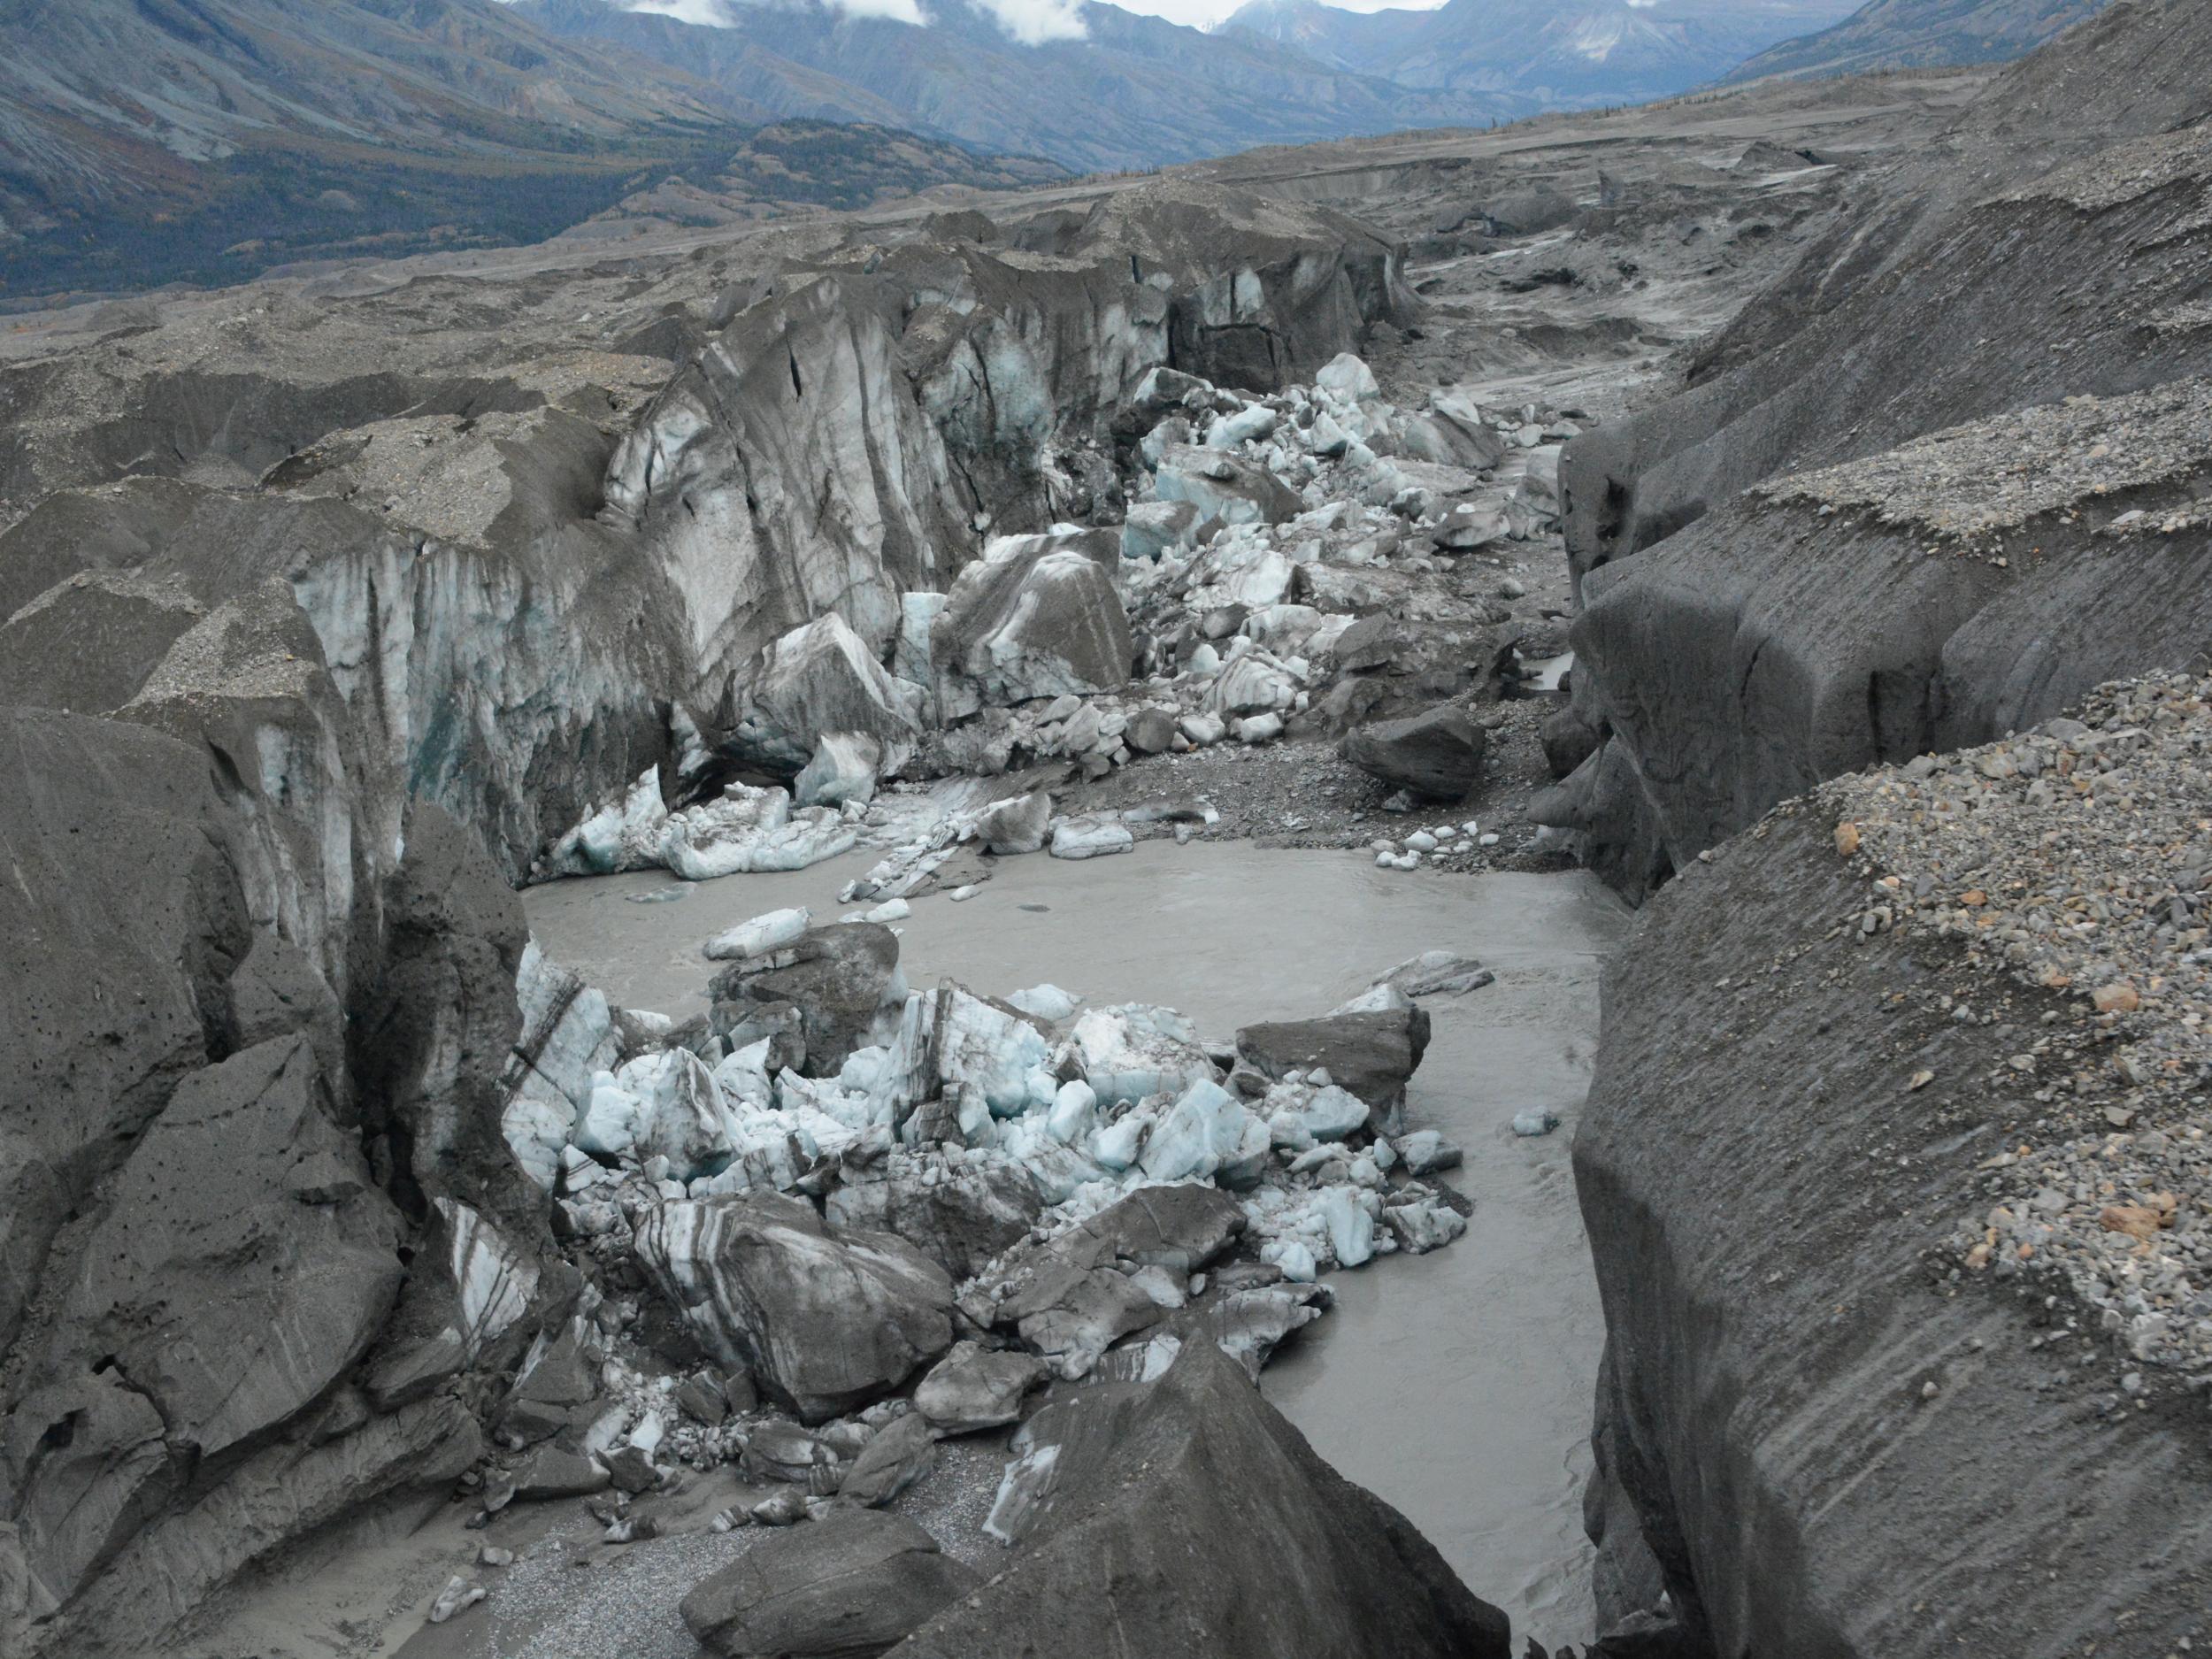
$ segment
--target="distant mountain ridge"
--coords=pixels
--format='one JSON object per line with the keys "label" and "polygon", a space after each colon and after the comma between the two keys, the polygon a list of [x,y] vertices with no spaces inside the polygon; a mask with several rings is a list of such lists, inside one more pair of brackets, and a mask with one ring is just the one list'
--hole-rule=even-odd
{"label": "distant mountain ridge", "polygon": [[695,24],[598,0],[519,0],[516,11],[562,39],[603,41],[712,81],[730,97],[788,116],[894,123],[998,151],[1041,155],[1079,170],[1123,170],[1191,160],[1252,148],[1417,127],[1477,124],[1536,112],[1543,101],[1502,86],[1478,92],[1407,86],[1320,62],[1304,51],[1248,31],[1204,32],[1102,4],[1081,6],[1086,38],[1020,45],[987,13],[958,0],[933,0],[927,27],[837,12],[812,0],[733,5],[728,28]]}
{"label": "distant mountain ridge", "polygon": [[1241,32],[1293,45],[1324,60],[1406,87],[1480,94],[1509,90],[1548,106],[1641,101],[1676,94],[1725,75],[1751,53],[1832,24],[1851,9],[1851,0],[1454,0],[1434,11],[1347,12],[1311,0],[1252,0],[1222,25],[1222,32]]}
{"label": "distant mountain ridge", "polygon": [[1777,75],[1795,77],[1863,73],[1881,69],[2004,61],[2026,55],[2070,27],[2097,14],[2112,0],[1873,0],[1831,28],[1781,43],[1747,60],[1725,78],[1732,83]]}
{"label": "distant mountain ridge", "polygon": [[1876,0],[1845,18],[1850,0],[1452,0],[1434,12],[1348,12],[1310,0],[1255,0],[1210,34],[1091,0],[1076,7],[1085,36],[1022,45],[979,0],[925,0],[926,26],[834,11],[818,0],[749,0],[720,8],[728,27],[633,10],[627,0],[0,0],[0,305],[26,296],[238,280],[297,260],[533,242],[642,203],[662,222],[710,224],[782,201],[846,206],[940,183],[991,187],[1072,171],[1140,169],[1275,145],[1517,119],[1545,110],[1645,101],[1733,77],[2010,56],[2097,10],[2104,0]]}
{"label": "distant mountain ridge", "polygon": [[[558,40],[495,0],[0,0],[0,298],[71,288],[144,288],[169,280],[239,280],[286,260],[539,241],[672,174],[714,187],[760,127],[780,115],[672,65]],[[992,183],[1008,175],[941,145],[916,149],[880,127],[829,143],[818,134],[786,140],[827,161],[842,154],[854,176],[792,175],[786,199],[841,204],[879,180]],[[747,179],[756,199],[772,194],[773,174],[757,169]]]}

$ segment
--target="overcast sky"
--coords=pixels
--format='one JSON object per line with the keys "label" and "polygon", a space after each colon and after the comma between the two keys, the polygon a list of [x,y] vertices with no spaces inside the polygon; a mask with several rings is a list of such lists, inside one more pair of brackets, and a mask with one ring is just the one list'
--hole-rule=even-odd
{"label": "overcast sky", "polygon": [[[974,0],[995,14],[1012,37],[1029,42],[1078,36],[1082,33],[1074,0]],[[1244,0],[1111,0],[1127,10],[1157,15],[1178,22],[1205,27],[1230,15]],[[663,12],[691,21],[711,24],[720,20],[724,8],[749,0],[619,0],[634,10]],[[856,15],[889,17],[918,23],[930,0],[834,0],[843,9]],[[1329,0],[1347,10],[1370,12],[1396,4],[1414,9],[1432,9],[1444,0]]]}

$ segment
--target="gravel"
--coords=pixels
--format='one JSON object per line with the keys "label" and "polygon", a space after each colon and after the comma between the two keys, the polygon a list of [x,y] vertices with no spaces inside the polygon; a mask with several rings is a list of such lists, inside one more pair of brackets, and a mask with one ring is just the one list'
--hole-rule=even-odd
{"label": "gravel", "polygon": [[[1552,782],[1538,736],[1540,723],[1558,705],[1548,696],[1469,709],[1491,731],[1483,780],[1463,803],[1411,803],[1340,757],[1332,743],[1289,741],[1252,748],[1230,745],[1140,760],[1094,783],[1070,787],[1062,796],[1063,811],[1129,810],[1163,800],[1212,807],[1218,816],[1213,826],[1159,822],[1130,824],[1138,839],[1240,839],[1286,848],[1368,849],[1379,839],[1402,851],[1409,835],[1478,822],[1479,836],[1421,860],[1422,866],[1469,875],[1498,870],[1550,872],[1571,867],[1571,862],[1525,815],[1529,797]],[[1486,833],[1500,837],[1493,845],[1479,844]]]}
{"label": "gravel", "polygon": [[[1939,999],[1956,1023],[1996,1026],[1995,1061],[1978,1085],[2019,1108],[2004,1147],[1978,1165],[1980,1192],[1940,1248],[1960,1274],[2026,1279],[2078,1302],[2128,1363],[2121,1391],[2141,1394],[2144,1365],[2212,1384],[2212,1115],[2205,1088],[2212,1075],[2212,935],[2202,917],[2212,872],[2212,680],[2164,677],[2100,688],[2079,714],[1983,748],[1874,772],[1828,786],[1818,799],[1838,814],[1837,848],[1867,875],[1865,909],[1846,929],[1864,941],[1892,932],[1930,945],[1964,970]],[[2018,986],[2039,989],[2046,1010],[2031,1024],[2004,1027],[1990,1007]],[[1959,1082],[1916,1071],[1900,1087]]]}
{"label": "gravel", "polygon": [[[578,1509],[576,1524],[561,1525],[524,1550],[508,1569],[457,1568],[488,1589],[487,1601],[453,1621],[452,1632],[467,1641],[465,1652],[486,1659],[697,1659],[699,1650],[678,1612],[680,1601],[697,1583],[745,1554],[768,1530],[749,1525],[720,1534],[701,1527],[623,1547],[599,1543],[600,1528]],[[1003,1548],[982,1532],[1007,1461],[1004,1433],[941,1441],[933,1471],[887,1507],[921,1524],[948,1554],[987,1574],[1003,1565]],[[660,1506],[648,1498],[634,1512],[652,1516]]]}
{"label": "gravel", "polygon": [[[1825,510],[1869,511],[1886,525],[1911,525],[1940,544],[2024,529],[2055,512],[2086,514],[2098,529],[2116,537],[2174,533],[2203,521],[2192,482],[2212,455],[2212,382],[2189,378],[2138,394],[2106,399],[2085,395],[1939,432],[1876,456],[1757,486],[1755,492],[1776,500],[1811,503]],[[2121,511],[2103,500],[2164,486],[2177,495],[2166,510]]]}

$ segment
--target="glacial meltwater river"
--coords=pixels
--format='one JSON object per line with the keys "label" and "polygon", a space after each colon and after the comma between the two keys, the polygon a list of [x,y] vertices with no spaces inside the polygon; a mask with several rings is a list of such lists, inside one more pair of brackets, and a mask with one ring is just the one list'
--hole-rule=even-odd
{"label": "glacial meltwater river", "polygon": [[[1495,984],[1462,997],[1429,998],[1433,1042],[1409,1091],[1409,1125],[1440,1128],[1467,1153],[1453,1179],[1475,1202],[1467,1235],[1427,1257],[1394,1256],[1330,1277],[1337,1307],[1283,1348],[1264,1375],[1264,1391],[1339,1470],[1404,1510],[1477,1592],[1512,1615],[1517,1639],[1586,1640],[1593,1618],[1580,1502],[1601,1322],[1567,1156],[1595,1043],[1600,962],[1624,932],[1629,913],[1590,877],[1502,874],[1471,878],[1378,870],[1365,853],[1152,841],[1126,855],[1075,863],[1036,856],[1004,860],[969,902],[928,895],[900,927],[906,978],[918,988],[949,977],[995,995],[1048,980],[1097,1002],[1149,1002],[1181,1009],[1210,1037],[1228,1038],[1240,1024],[1323,1013],[1406,957],[1435,947],[1476,956],[1497,974]],[[629,901],[681,884],[658,872],[547,885],[525,894],[531,926],[543,949],[623,1003],[683,1017],[702,1008],[710,970],[698,948],[710,933],[765,910],[803,902],[822,920],[842,913],[835,894],[875,857],[864,852],[793,874],[738,876],[697,886],[668,903]],[[1528,1107],[1549,1107],[1563,1124],[1548,1138],[1517,1139],[1509,1120]]]}

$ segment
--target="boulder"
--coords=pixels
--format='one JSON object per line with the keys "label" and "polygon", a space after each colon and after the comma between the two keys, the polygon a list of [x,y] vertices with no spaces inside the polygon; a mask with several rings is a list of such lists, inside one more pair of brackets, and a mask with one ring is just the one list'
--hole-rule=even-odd
{"label": "boulder", "polygon": [[1178,501],[1140,502],[1130,506],[1121,530],[1120,550],[1125,559],[1156,560],[1167,552],[1187,550],[1193,543],[1193,535],[1202,516],[1190,502]]}
{"label": "boulder", "polygon": [[1250,612],[1285,602],[1295,583],[1297,566],[1288,554],[1271,545],[1264,534],[1256,529],[1218,535],[1210,547],[1194,559],[1188,575],[1187,603],[1201,615],[1201,633],[1216,640],[1234,632]]}
{"label": "boulder", "polygon": [[1356,354],[1346,350],[1336,355],[1316,372],[1313,383],[1317,390],[1330,394],[1343,402],[1354,403],[1380,400],[1380,389],[1371,369]]}
{"label": "boulder", "polygon": [[1206,693],[1206,709],[1225,717],[1267,715],[1291,710],[1303,685],[1300,676],[1290,665],[1263,649],[1249,647],[1226,663]]}
{"label": "boulder", "polygon": [[1255,1384],[1277,1348],[1296,1331],[1319,1319],[1330,1304],[1331,1292],[1313,1282],[1285,1282],[1230,1286],[1194,1302],[1167,1326],[1182,1344],[1202,1339],[1238,1363]]}
{"label": "boulder", "polygon": [[1145,1140],[1138,1164],[1148,1179],[1164,1183],[1199,1178],[1217,1179],[1231,1187],[1250,1187],[1264,1168],[1271,1143],[1268,1126],[1210,1077],[1192,1082],[1158,1119]]}
{"label": "boulder", "polygon": [[864,804],[872,799],[885,757],[884,745],[876,738],[863,733],[834,732],[822,734],[809,761],[792,783],[795,803],[802,808],[818,805],[839,806],[849,801]]}
{"label": "boulder", "polygon": [[918,734],[920,689],[891,675],[849,622],[833,611],[789,631],[764,647],[749,675],[743,677],[744,695],[731,741],[735,753],[790,776],[810,764],[825,733],[873,739],[886,748],[912,741]]}
{"label": "boulder", "polygon": [[1555,779],[1564,779],[1573,772],[1595,753],[1603,738],[1576,709],[1564,706],[1544,718],[1538,731],[1548,769]]}
{"label": "boulder", "polygon": [[1064,1067],[1078,1071],[1102,1104],[1133,1102],[1156,1094],[1179,1094],[1197,1081],[1213,1082],[1217,1071],[1194,1027],[1173,1010],[1137,1005],[1087,1010],[1078,1017],[1067,1037]]}
{"label": "boulder", "polygon": [[691,1420],[710,1427],[718,1426],[726,1420],[729,1411],[727,1396],[720,1383],[707,1376],[695,1375],[686,1379],[676,1388],[673,1398],[680,1410]]}
{"label": "boulder", "polygon": [[1204,447],[1231,450],[1243,444],[1273,435],[1282,419],[1279,411],[1263,403],[1248,403],[1216,418],[1206,430]]}
{"label": "boulder", "polygon": [[[734,780],[714,799],[653,818],[658,796],[646,805],[647,817],[641,826],[626,822],[646,787],[641,783],[624,809],[626,826],[618,832],[627,869],[663,865],[686,880],[709,880],[733,874],[800,870],[849,849],[857,841],[857,829],[837,810],[822,805],[793,810],[789,793],[780,787],[757,787]],[[641,843],[646,848],[640,863],[626,862],[626,849]],[[575,833],[588,842],[592,839],[594,818]]]}
{"label": "boulder", "polygon": [[1049,851],[1053,857],[1077,860],[1128,852],[1133,849],[1134,836],[1120,821],[1117,813],[1104,812],[1064,818],[1055,824]]}
{"label": "boulder", "polygon": [[818,1436],[796,1424],[780,1420],[772,1420],[755,1425],[747,1436],[741,1459],[741,1470],[751,1480],[795,1484],[826,1494],[835,1487],[838,1454]]}
{"label": "boulder", "polygon": [[1213,1343],[1189,1342],[1157,1382],[1100,1384],[1041,1410],[1024,1429],[989,1526],[1016,1546],[1009,1562],[988,1584],[946,1607],[893,1651],[899,1659],[1027,1659],[1038,1654],[1131,1654],[1151,1659],[1511,1659],[1505,1615],[1475,1598],[1404,1517],[1335,1473]]}
{"label": "boulder", "polygon": [[598,1396],[595,1369],[587,1363],[578,1333],[572,1325],[564,1325],[549,1340],[541,1335],[520,1370],[497,1418],[499,1428],[532,1442],[546,1440],[564,1427],[574,1409]]}
{"label": "boulder", "polygon": [[1402,1098],[1407,1081],[1419,1064],[1430,1041],[1431,1019],[1425,1010],[1413,1004],[1401,1009],[1335,1014],[1302,1021],[1262,1023],[1239,1030],[1235,1038],[1240,1056],[1271,1080],[1294,1070],[1325,1069],[1334,1085],[1365,1101],[1375,1114],[1370,1125],[1379,1129]]}
{"label": "boulder", "polygon": [[828,1230],[809,1203],[778,1194],[753,1193],[736,1197],[667,1202],[648,1213],[634,1233],[635,1256],[710,1354],[726,1366],[747,1366],[764,1392],[810,1421],[820,1421],[869,1403],[951,1347],[951,1282],[942,1269],[904,1241],[879,1233]]}
{"label": "boulder", "polygon": [[1087,1375],[1112,1344],[1160,1321],[1163,1307],[1130,1275],[1148,1267],[1185,1277],[1218,1257],[1244,1230],[1247,1219],[1235,1201],[1211,1185],[1143,1187],[1046,1244],[1009,1256],[987,1285],[991,1321],[1017,1329],[1023,1340],[1046,1358],[1057,1376],[1074,1379]]}
{"label": "boulder", "polygon": [[981,559],[963,569],[933,627],[931,648],[949,710],[983,705],[1003,705],[1070,694],[1081,695],[1118,687],[1129,679],[1133,651],[1128,620],[1111,574],[1120,557],[1110,531],[1056,531],[994,540]]}
{"label": "boulder", "polygon": [[[1432,995],[1460,995],[1493,984],[1495,975],[1475,958],[1444,949],[1431,949],[1409,958],[1374,980],[1371,993],[1387,989],[1404,998],[1416,998]],[[1348,1007],[1333,1011],[1352,1011]]]}
{"label": "boulder", "polygon": [[1161,457],[1151,487],[1155,500],[1189,504],[1202,518],[1217,518],[1225,525],[1285,522],[1299,514],[1304,504],[1300,497],[1265,467],[1245,457],[1187,444],[1170,446]]}
{"label": "boulder", "polygon": [[1144,755],[1158,754],[1168,750],[1173,744],[1177,732],[1177,718],[1171,710],[1147,707],[1132,712],[1123,739],[1133,752]]}
{"label": "boulder", "polygon": [[1157,1322],[1163,1317],[1159,1304],[1128,1276],[1110,1267],[1089,1270],[1061,1261],[1046,1263],[1029,1275],[994,1311],[995,1321],[1015,1328],[1023,1342],[1044,1357],[1055,1375],[1073,1381],[1087,1376],[1108,1349],[1119,1340]]}
{"label": "boulder", "polygon": [[930,1371],[914,1391],[916,1409],[942,1434],[954,1435],[979,1432],[1018,1420],[1025,1396],[1048,1376],[1048,1365],[1034,1356],[1017,1350],[987,1349],[972,1340],[957,1343]]}
{"label": "boulder", "polygon": [[949,982],[938,991],[934,1024],[938,1077],[949,1098],[972,1091],[995,1117],[1012,1118],[1050,1104],[1057,1093],[1050,1046],[1037,1022],[1009,1005],[978,996]]}
{"label": "boulder", "polygon": [[935,1464],[936,1440],[931,1421],[918,1410],[900,1417],[877,1432],[857,1455],[838,1486],[838,1496],[849,1502],[876,1508],[888,1502],[928,1473]]}
{"label": "boulder", "polygon": [[810,910],[801,905],[765,912],[714,935],[701,949],[710,961],[744,960],[770,954],[795,944],[811,927]]}
{"label": "boulder", "polygon": [[967,1279],[1028,1233],[1041,1212],[1036,1187],[1025,1169],[1002,1154],[972,1154],[956,1163],[939,1154],[921,1156],[898,1152],[832,1191],[826,1201],[826,1216],[833,1225],[889,1233],[907,1241],[945,1269],[956,1281]]}
{"label": "boulder", "polygon": [[1462,800],[1479,779],[1488,734],[1461,710],[1446,704],[1409,717],[1374,722],[1348,733],[1339,748],[1344,758],[1386,783],[1437,801]]}
{"label": "boulder", "polygon": [[787,947],[732,964],[711,981],[712,1022],[718,1030],[737,1030],[747,1010],[787,1005],[797,1008],[809,1073],[833,1077],[855,1048],[867,1045],[879,1020],[893,1018],[904,1001],[904,985],[898,971],[898,938],[888,927],[879,923],[852,922],[813,927]]}
{"label": "boulder", "polygon": [[983,810],[977,819],[976,836],[987,851],[1001,856],[1033,853],[1043,849],[1054,807],[1049,792],[1038,790],[996,803]]}
{"label": "boulder", "polygon": [[1436,547],[1452,552],[1472,550],[1506,539],[1509,530],[1508,517],[1502,505],[1495,503],[1463,503],[1446,517],[1432,535]]}
{"label": "boulder", "polygon": [[588,1107],[576,1121],[570,1141],[584,1153],[626,1165],[640,1166],[658,1156],[668,1159],[671,1178],[684,1182],[721,1172],[737,1151],[721,1091],[703,1063],[687,1048],[659,1049],[625,1064],[616,1073],[602,1073]]}
{"label": "boulder", "polygon": [[817,1522],[777,1532],[696,1586],[681,1601],[682,1619],[700,1645],[719,1659],[868,1659],[883,1653],[980,1582],[978,1573],[941,1553],[934,1540],[910,1518],[864,1509],[835,1510]]}

